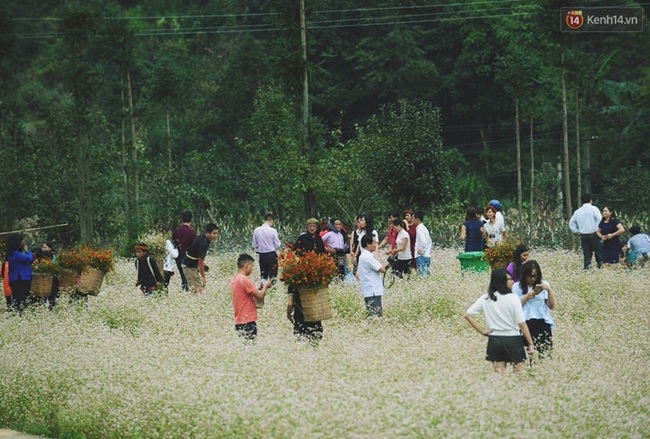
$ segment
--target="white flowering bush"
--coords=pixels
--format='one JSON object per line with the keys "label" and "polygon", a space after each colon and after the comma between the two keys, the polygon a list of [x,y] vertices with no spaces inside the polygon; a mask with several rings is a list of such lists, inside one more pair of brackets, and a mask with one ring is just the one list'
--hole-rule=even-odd
{"label": "white flowering bush", "polygon": [[397,282],[384,297],[384,318],[367,322],[358,285],[339,283],[330,286],[335,318],[324,322],[324,340],[317,346],[295,341],[286,315],[286,287],[278,284],[269,292],[258,320],[259,335],[256,343],[246,343],[235,334],[229,278],[235,272],[236,254],[209,256],[208,290],[202,298],[181,293],[179,276],[173,276],[169,294],[145,298],[136,287],[133,260],[120,262],[115,273],[107,276],[101,293],[84,301],[62,301],[54,311],[39,306],[20,316],[0,311],[0,426],[50,437],[116,438],[249,437],[253,438],[575,437],[641,438],[650,436],[650,306],[647,300],[650,270],[583,270],[581,253],[534,250],[532,254],[556,292],[554,357],[535,363],[524,376],[496,374],[484,359],[487,340],[462,319],[465,311],[486,288],[489,274],[461,274],[454,250],[436,249],[432,257],[432,276]]}

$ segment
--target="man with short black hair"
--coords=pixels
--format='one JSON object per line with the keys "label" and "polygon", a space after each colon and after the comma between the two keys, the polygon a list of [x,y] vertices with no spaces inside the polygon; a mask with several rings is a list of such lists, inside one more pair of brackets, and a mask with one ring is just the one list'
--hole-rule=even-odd
{"label": "man with short black hair", "polygon": [[282,246],[278,236],[277,230],[273,228],[274,222],[274,216],[271,214],[267,214],[264,219],[264,223],[255,229],[252,238],[252,245],[258,254],[261,277],[263,279],[271,280],[277,278],[278,272],[277,250]]}
{"label": "man with short black hair", "polygon": [[186,211],[182,213],[182,223],[179,227],[175,229],[172,235],[172,242],[178,251],[178,255],[176,261],[181,280],[181,289],[186,292],[189,291],[188,282],[182,267],[185,255],[187,251],[196,238],[198,233],[192,228],[191,224],[193,216],[191,211]]}
{"label": "man with short black hair", "polygon": [[598,268],[602,268],[602,247],[597,233],[598,227],[602,218],[602,214],[598,208],[592,205],[592,198],[590,194],[583,194],[582,199],[583,205],[575,211],[569,222],[569,229],[580,237],[584,260],[584,270],[588,269],[591,264],[592,255],[595,255],[596,262]]}
{"label": "man with short black hair", "polygon": [[416,237],[415,252],[414,256],[416,260],[418,274],[422,276],[426,276],[430,274],[431,251],[432,241],[429,231],[426,226],[422,223],[424,216],[423,212],[419,210],[414,212],[414,224],[416,224]]}
{"label": "man with short black hair", "polygon": [[209,223],[206,227],[206,233],[197,237],[188,249],[183,262],[183,267],[188,280],[190,291],[195,295],[201,295],[206,285],[206,267],[204,261],[211,242],[216,240],[219,234],[219,229],[215,223]]}

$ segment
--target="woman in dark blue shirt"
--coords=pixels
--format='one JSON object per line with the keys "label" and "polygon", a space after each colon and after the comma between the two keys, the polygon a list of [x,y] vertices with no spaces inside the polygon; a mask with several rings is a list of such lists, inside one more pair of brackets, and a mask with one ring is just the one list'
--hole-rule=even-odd
{"label": "woman in dark blue shirt", "polygon": [[30,293],[31,286],[32,272],[31,265],[34,259],[33,255],[26,244],[22,234],[14,234],[9,237],[7,244],[7,260],[9,263],[9,280],[12,293],[14,307],[21,312],[25,307],[27,299]]}
{"label": "woman in dark blue shirt", "polygon": [[484,231],[483,223],[480,219],[475,207],[468,207],[466,214],[466,220],[462,225],[460,239],[465,241],[465,252],[483,251],[484,247],[483,233]]}

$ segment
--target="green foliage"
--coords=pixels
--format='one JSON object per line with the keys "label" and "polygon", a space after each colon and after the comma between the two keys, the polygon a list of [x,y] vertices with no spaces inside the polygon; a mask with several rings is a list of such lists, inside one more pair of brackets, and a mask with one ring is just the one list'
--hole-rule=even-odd
{"label": "green foliage", "polygon": [[123,331],[131,335],[136,335],[145,322],[146,319],[135,309],[119,309],[103,308],[96,312],[96,318],[109,329]]}
{"label": "green foliage", "polygon": [[[255,217],[270,210],[297,223],[307,214],[341,215],[349,221],[358,210],[382,212],[392,207],[481,204],[491,198],[514,198],[514,96],[520,99],[524,200],[529,200],[530,154],[524,132],[533,124],[536,181],[533,207],[544,221],[551,221],[557,209],[557,174],[547,168],[557,161],[558,135],[560,131],[559,56],[564,52],[569,92],[569,147],[574,155],[576,110],[580,112],[582,148],[589,144],[591,153],[589,174],[593,193],[628,214],[638,209],[621,170],[636,162],[648,167],[648,67],[638,61],[638,53],[647,53],[648,40],[618,33],[595,38],[558,32],[558,0],[440,4],[388,1],[375,8],[361,8],[351,0],[315,0],[307,3],[307,63],[302,62],[298,7],[294,0],[238,2],[232,0],[105,3],[95,0],[80,2],[7,2],[0,23],[0,161],[6,164],[5,185],[0,188],[0,230],[10,230],[29,217],[39,225],[68,222],[72,225],[47,236],[63,244],[88,239],[122,245],[135,239],[140,231],[175,227],[179,212],[192,209],[198,219]],[[299,125],[302,73],[309,73],[310,113],[309,137],[303,146]],[[131,131],[126,72],[132,89],[134,126]],[[553,243],[566,227],[550,222],[559,232],[545,235]],[[612,145],[625,145],[612,154]]]}
{"label": "green foliage", "polygon": [[378,190],[371,182],[372,174],[377,172],[376,166],[369,166],[362,151],[354,141],[344,142],[340,139],[340,128],[329,134],[334,143],[319,160],[314,186],[319,204],[320,211],[326,214],[333,213],[349,221],[359,212],[377,212],[386,210],[390,208],[383,192]]}
{"label": "green foliage", "polygon": [[364,166],[374,169],[369,174],[371,181],[386,197],[392,205],[426,208],[433,204],[442,204],[451,200],[453,177],[462,160],[456,150],[442,148],[442,129],[440,110],[427,103],[401,101],[395,104],[385,106],[380,114],[371,118],[367,126],[359,130],[358,137],[354,143]]}
{"label": "green foliage", "polygon": [[303,200],[295,195],[306,193],[305,178],[307,167],[299,143],[297,114],[290,101],[276,86],[266,86],[259,89],[255,103],[255,109],[251,118],[252,139],[239,142],[245,155],[241,164],[243,178],[240,183],[248,194],[252,208],[258,212],[271,211],[280,215],[295,215],[300,213]]}

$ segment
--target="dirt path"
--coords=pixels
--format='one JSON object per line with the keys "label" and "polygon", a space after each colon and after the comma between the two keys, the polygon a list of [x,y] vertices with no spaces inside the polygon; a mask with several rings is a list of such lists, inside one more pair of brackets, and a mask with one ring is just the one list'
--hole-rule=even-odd
{"label": "dirt path", "polygon": [[0,439],[45,439],[44,437],[40,436],[35,436],[14,431],[5,429],[0,429]]}

